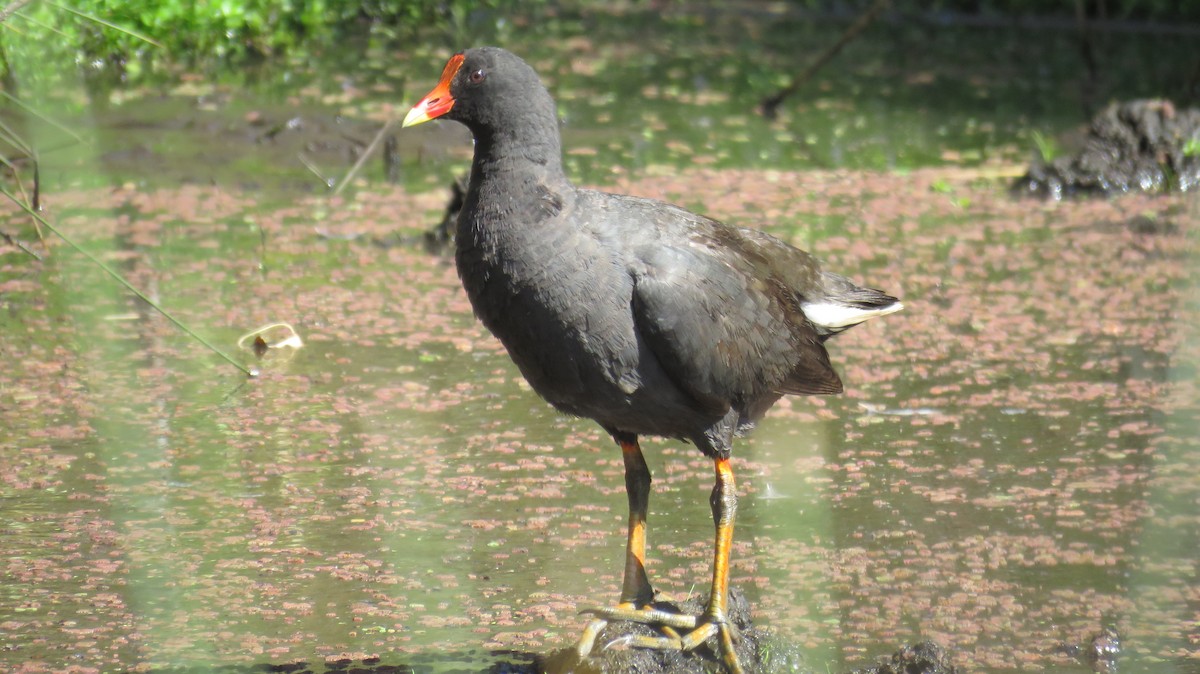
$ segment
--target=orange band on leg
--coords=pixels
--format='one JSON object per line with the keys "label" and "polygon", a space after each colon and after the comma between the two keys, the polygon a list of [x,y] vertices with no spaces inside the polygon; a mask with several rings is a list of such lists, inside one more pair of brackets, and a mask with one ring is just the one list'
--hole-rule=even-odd
{"label": "orange band on leg", "polygon": [[727,601],[731,555],[737,502],[736,493],[736,485],[730,458],[715,458],[716,483],[712,497],[713,516],[716,528],[712,585],[708,610],[709,615],[723,619]]}
{"label": "orange band on leg", "polygon": [[653,594],[645,568],[645,557],[648,501],[651,477],[638,443],[634,442],[621,442],[626,476],[626,487],[629,505],[629,513],[626,560],[620,604],[641,608],[648,604]]}

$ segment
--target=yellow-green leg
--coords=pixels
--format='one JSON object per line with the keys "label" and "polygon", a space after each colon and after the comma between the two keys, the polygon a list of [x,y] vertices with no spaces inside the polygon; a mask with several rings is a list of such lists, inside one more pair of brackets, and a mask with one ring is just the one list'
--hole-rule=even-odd
{"label": "yellow-green leg", "polygon": [[[728,622],[727,609],[730,558],[737,504],[736,485],[729,458],[715,458],[716,482],[710,499],[716,531],[712,584],[708,605],[700,617],[673,614],[647,607],[652,594],[644,569],[645,496],[649,489],[649,475],[635,442],[631,444],[645,476],[644,483],[645,493],[638,501],[634,486],[644,484],[631,478],[631,453],[626,444],[622,443],[626,458],[626,477],[631,509],[629,541],[621,603],[613,609],[594,609],[587,611],[598,617],[585,630],[578,647],[579,657],[586,657],[593,647],[596,636],[610,620],[623,620],[656,626],[664,629],[664,637],[631,637],[621,642],[626,645],[645,648],[691,650],[699,646],[713,636],[717,636],[719,654],[731,674],[744,674],[733,645],[737,636],[736,628]],[[682,636],[675,630],[688,630]]]}
{"label": "yellow-green leg", "polygon": [[[645,609],[653,599],[653,592],[645,570],[645,553],[648,504],[651,482],[651,475],[637,440],[633,438],[629,440],[619,440],[623,455],[629,512],[625,565],[620,600],[615,610],[626,611],[636,611]],[[595,638],[609,621],[603,617],[598,617],[587,626],[576,648],[581,658],[586,657],[594,646]],[[592,611],[598,614],[602,611]]]}

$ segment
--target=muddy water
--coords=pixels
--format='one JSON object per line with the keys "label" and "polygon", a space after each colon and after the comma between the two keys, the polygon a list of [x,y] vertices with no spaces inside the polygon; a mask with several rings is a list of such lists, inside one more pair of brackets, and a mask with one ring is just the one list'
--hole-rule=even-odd
{"label": "muddy water", "polygon": [[[546,652],[569,643],[582,627],[579,608],[610,603],[619,589],[625,510],[620,455],[592,423],[557,416],[530,392],[495,341],[474,322],[449,261],[402,242],[435,221],[468,148],[455,128],[416,130],[400,140],[404,184],[387,186],[376,168],[343,197],[331,198],[294,159],[299,151],[345,171],[343,151],[371,129],[369,113],[345,134],[335,101],[302,109],[310,134],[285,147],[261,140],[261,120],[296,116],[285,102],[240,96],[226,107],[181,109],[178,97],[125,110],[133,124],[104,123],[106,144],[48,158],[49,216],[77,240],[227,351],[244,332],[273,321],[292,322],[307,346],[257,362],[265,374],[250,382],[119,289],[61,243],[39,246],[41,261],[0,246],[0,624],[0,666],[13,671],[122,671],[369,658],[426,671],[482,671],[509,652]],[[1121,632],[1123,672],[1188,672],[1200,670],[1198,464],[1197,203],[1180,196],[1055,203],[1016,201],[1005,190],[1020,121],[1013,115],[972,122],[997,131],[975,151],[964,134],[939,141],[940,116],[882,99],[871,109],[884,126],[896,104],[897,127],[836,130],[823,125],[846,100],[830,92],[771,127],[719,93],[754,68],[708,70],[702,87],[687,63],[615,58],[611,48],[594,47],[576,73],[561,72],[572,169],[584,182],[683,203],[725,220],[763,228],[811,250],[833,267],[905,298],[907,311],[852,331],[830,343],[848,390],[841,398],[784,400],[736,454],[742,498],[732,576],[754,605],[756,620],[802,650],[814,671],[843,671],[922,638],[939,641],[968,672],[1092,671],[1061,651],[1110,626]],[[704,585],[709,563],[711,467],[691,447],[651,440],[646,450],[655,481],[651,504],[649,573],[660,591],[679,596]],[[637,124],[629,126],[630,94],[598,99],[585,83],[611,66],[638,96]],[[8,213],[0,226],[33,240],[27,221]],[[891,138],[919,139],[919,157],[908,157]],[[343,104],[379,113],[384,96]]]}

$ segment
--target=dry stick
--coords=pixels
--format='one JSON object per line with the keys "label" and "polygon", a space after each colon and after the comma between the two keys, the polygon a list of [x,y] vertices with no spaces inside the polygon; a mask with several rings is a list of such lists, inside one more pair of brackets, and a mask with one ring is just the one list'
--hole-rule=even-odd
{"label": "dry stick", "polygon": [[26,246],[23,242],[4,231],[0,229],[0,238],[7,242],[9,244],[18,248],[39,261],[43,258],[35,251]]}
{"label": "dry stick", "polygon": [[334,180],[324,175],[318,167],[301,152],[296,155],[301,164],[325,184],[327,188],[333,186]]}
{"label": "dry stick", "polygon": [[84,256],[120,284],[185,333],[250,377],[258,376],[257,370],[247,368],[216,346],[195,332],[140,291],[113,269],[90,253],[79,246],[56,227],[6,189],[0,186],[0,193],[11,200],[76,251]]}
{"label": "dry stick", "polygon": [[[39,213],[42,211],[41,196],[40,173],[40,161],[37,153],[31,153],[30,157],[33,163],[32,195],[29,201],[32,211]],[[34,217],[33,220],[35,232],[40,243],[45,243],[45,236],[39,221],[42,218]],[[18,184],[24,197],[24,187],[18,177]]]}
{"label": "dry stick", "polygon": [[880,13],[890,5],[890,0],[877,0],[874,4],[861,14],[855,22],[845,31],[837,42],[831,46],[805,69],[801,74],[797,76],[783,89],[774,95],[766,98],[761,102],[760,109],[761,114],[768,119],[776,119],[778,106],[789,96],[797,91],[822,67],[829,61],[847,44],[854,39],[869,26]]}
{"label": "dry stick", "polygon": [[[33,195],[31,200],[27,193],[23,182],[15,166],[6,158],[0,155],[0,162],[11,169],[19,192],[24,199],[28,200],[33,211],[40,211],[40,173],[36,156],[30,155],[33,160],[34,169],[33,184]],[[40,261],[42,257],[18,239],[0,230],[0,236],[10,244],[15,246]],[[32,217],[32,222],[39,241],[44,244],[45,240],[38,218]],[[23,205],[25,201],[17,201]]]}
{"label": "dry stick", "polygon": [[[1087,16],[1086,0],[1075,0],[1075,9],[1079,40],[1080,53],[1085,69],[1085,76],[1080,83],[1081,101],[1085,119],[1091,118],[1095,111],[1095,103],[1098,87],[1098,63],[1095,55],[1094,40],[1094,34]],[[1098,11],[1103,11],[1102,2],[1098,7]]]}
{"label": "dry stick", "polygon": [[[33,163],[33,195],[29,201],[34,211],[41,211],[40,196],[40,174],[38,154],[16,131],[0,120],[0,140],[8,143],[24,153]],[[12,172],[22,197],[28,198],[20,173],[14,163],[4,156],[0,154],[0,163],[9,168]],[[35,218],[33,222],[34,228],[40,242],[44,242],[44,235],[38,222]],[[13,5],[3,8],[0,12],[11,10]],[[4,18],[0,18],[1,23]],[[42,115],[37,115],[43,119]]]}
{"label": "dry stick", "polygon": [[[21,197],[31,204],[33,210],[40,211],[40,173],[36,156],[32,153],[26,156],[33,161],[33,192],[32,199],[27,192],[19,170],[15,164],[0,152],[0,165],[8,168],[12,173],[17,189],[20,193]],[[40,260],[40,256],[28,249],[8,235],[4,235],[9,242],[13,243]],[[40,242],[44,242],[44,237],[38,222],[34,218],[33,225]]]}
{"label": "dry stick", "polygon": [[343,178],[334,191],[332,196],[337,196],[344,188],[357,174],[367,159],[373,154],[375,150],[394,124],[396,120],[392,116],[380,130],[361,154],[350,170]]}

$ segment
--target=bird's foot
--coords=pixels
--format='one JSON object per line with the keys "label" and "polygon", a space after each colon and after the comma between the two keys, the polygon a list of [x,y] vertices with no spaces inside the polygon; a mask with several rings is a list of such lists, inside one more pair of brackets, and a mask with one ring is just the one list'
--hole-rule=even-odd
{"label": "bird's foot", "polygon": [[[595,647],[595,640],[610,621],[624,620],[643,624],[663,626],[669,629],[670,622],[691,621],[691,625],[684,625],[685,628],[694,627],[695,617],[663,611],[645,606],[638,608],[631,602],[623,602],[615,607],[607,608],[593,608],[581,610],[581,614],[588,614],[596,616],[585,628],[576,646],[576,650],[580,659],[587,658]],[[610,642],[603,647],[606,649],[615,645],[621,645],[614,642]]]}
{"label": "bird's foot", "polygon": [[635,635],[624,636],[604,644],[603,649],[627,647],[667,650],[691,651],[703,644],[711,637],[717,637],[719,655],[731,674],[744,674],[733,644],[741,639],[737,628],[724,617],[705,614],[698,617],[650,607],[635,608],[630,605],[620,605],[613,608],[588,609],[581,612],[597,616],[585,629],[576,649],[580,659],[587,658],[595,646],[595,639],[610,621],[627,621],[657,627],[663,636]]}

